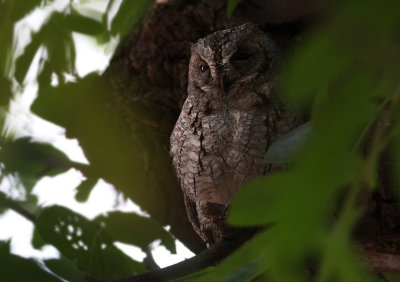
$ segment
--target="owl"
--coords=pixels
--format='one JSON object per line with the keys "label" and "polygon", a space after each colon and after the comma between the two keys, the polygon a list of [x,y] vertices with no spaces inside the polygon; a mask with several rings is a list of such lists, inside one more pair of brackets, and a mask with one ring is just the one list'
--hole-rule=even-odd
{"label": "owl", "polygon": [[276,77],[276,68],[279,62],[278,48],[271,38],[254,24],[248,23],[243,25],[216,32],[197,41],[192,47],[189,68],[187,97],[170,138],[171,152],[173,164],[183,192],[188,217],[197,233],[208,247],[231,236],[234,231],[225,221],[228,209],[234,194],[241,186],[261,176],[278,168],[263,162],[266,151],[270,144],[296,125],[296,118],[285,112],[280,97],[275,93]]}

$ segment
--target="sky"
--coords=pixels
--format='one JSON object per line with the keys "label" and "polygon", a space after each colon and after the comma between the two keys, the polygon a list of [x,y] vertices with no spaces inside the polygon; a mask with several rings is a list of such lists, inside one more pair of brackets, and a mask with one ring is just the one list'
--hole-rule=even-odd
{"label": "sky", "polygon": [[[81,204],[75,200],[76,188],[84,178],[79,171],[72,169],[65,173],[52,177],[44,177],[33,187],[33,194],[38,197],[39,205],[45,206],[56,205],[65,206],[85,216],[90,219],[108,211],[118,210],[137,213],[144,216],[148,216],[139,206],[117,194],[112,186],[101,179],[92,191],[87,202]],[[88,163],[76,139],[66,139],[65,134],[65,129],[42,119],[30,112],[30,106],[36,97],[38,87],[35,79],[39,68],[39,60],[44,51],[39,49],[24,81],[25,86],[22,92],[17,94],[10,106],[10,110],[6,123],[6,132],[13,133],[16,137],[31,136],[36,140],[50,143],[67,154],[70,159],[77,162]],[[0,240],[11,240],[11,253],[29,258],[43,259],[58,258],[60,254],[54,247],[48,245],[39,250],[35,250],[30,243],[32,236],[33,224],[18,214],[11,210],[0,216]],[[101,72],[106,69],[113,52],[118,43],[118,37],[105,45],[98,45],[95,40],[82,34],[74,33],[75,46],[77,54],[76,63],[78,75],[82,77],[93,71]],[[16,24],[14,29],[16,50],[15,57],[22,55],[24,47],[31,41],[30,33],[39,30],[47,15],[53,10],[62,10],[69,1],[65,0],[59,0],[44,9],[37,9]],[[164,267],[180,261],[194,255],[183,244],[177,241],[177,254],[173,255],[157,242],[153,243],[153,257],[160,267]],[[109,0],[93,0],[91,1],[81,1],[85,4],[79,6],[79,10],[94,16],[98,15],[92,11],[103,12]],[[116,245],[135,260],[142,261],[145,255],[138,247],[117,243]],[[9,194],[16,193],[13,183],[5,181],[0,186],[0,190]],[[122,1],[115,1],[118,6]],[[57,84],[56,77],[52,83]],[[78,6],[79,1],[75,1]]]}

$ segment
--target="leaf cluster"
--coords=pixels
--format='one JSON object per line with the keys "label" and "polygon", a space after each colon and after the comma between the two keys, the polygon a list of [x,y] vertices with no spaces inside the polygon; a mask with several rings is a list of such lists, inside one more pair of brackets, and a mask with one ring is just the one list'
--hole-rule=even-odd
{"label": "leaf cluster", "polygon": [[[60,206],[38,207],[36,196],[31,194],[33,188],[39,180],[46,176],[55,176],[72,169],[80,170],[86,178],[77,188],[76,200],[86,201],[92,189],[102,176],[98,169],[92,166],[71,161],[67,155],[50,144],[39,142],[28,136],[15,138],[18,132],[6,133],[5,118],[14,95],[28,84],[27,75],[36,56],[40,56],[37,78],[39,100],[33,108],[35,112],[47,117],[51,120],[69,128],[68,134],[73,137],[75,124],[83,133],[89,127],[99,131],[100,136],[111,136],[98,142],[102,146],[113,148],[118,146],[124,137],[117,131],[121,129],[121,122],[116,118],[104,117],[104,106],[108,106],[104,96],[86,95],[85,91],[94,83],[98,75],[92,74],[76,84],[66,83],[71,75],[80,80],[76,74],[76,54],[73,33],[80,33],[96,38],[99,45],[116,37],[121,37],[141,20],[153,1],[123,1],[118,7],[118,1],[110,1],[103,15],[93,10],[85,10],[72,1],[62,8],[52,9],[53,1],[6,1],[0,2],[0,35],[2,42],[0,49],[1,90],[0,103],[2,118],[0,122],[3,131],[0,141],[0,173],[2,184],[10,187],[10,190],[22,189],[22,196],[16,198],[0,191],[0,203],[1,213],[12,210],[25,217],[33,223],[35,228],[32,243],[35,248],[39,249],[46,245],[53,245],[61,253],[62,257],[41,262],[12,255],[7,242],[1,242],[0,258],[2,267],[1,280],[8,281],[57,281],[61,278],[70,281],[84,281],[89,278],[103,281],[136,274],[146,270],[144,264],[129,257],[115,246],[116,241],[136,246],[147,252],[154,241],[158,240],[172,253],[176,252],[174,239],[161,225],[152,219],[132,213],[110,212],[91,220],[67,208]],[[17,52],[17,34],[14,27],[25,17],[39,10],[51,10],[47,15],[40,29],[31,33],[31,40],[23,48],[23,52]],[[127,166],[126,162],[133,162],[128,158],[117,160],[112,149],[103,154],[114,162],[121,162]],[[114,128],[115,134],[108,132],[100,132],[104,127]],[[82,128],[82,119],[86,116],[87,124]],[[55,77],[59,85],[51,84]],[[103,166],[105,170],[113,163],[109,163]],[[54,102],[60,106],[54,110]],[[97,125],[103,121],[103,128]],[[72,91],[75,95],[69,95]]]}

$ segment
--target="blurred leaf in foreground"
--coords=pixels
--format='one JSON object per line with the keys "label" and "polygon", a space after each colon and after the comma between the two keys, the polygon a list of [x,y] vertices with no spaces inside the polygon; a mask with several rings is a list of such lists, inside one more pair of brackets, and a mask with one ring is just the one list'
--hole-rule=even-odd
{"label": "blurred leaf in foreground", "polygon": [[275,142],[271,144],[267,151],[264,161],[265,163],[276,164],[293,162],[296,156],[304,145],[309,140],[312,133],[312,126],[310,122],[308,122],[294,129],[285,135]]}
{"label": "blurred leaf in foreground", "polygon": [[79,270],[76,264],[71,260],[62,255],[59,259],[55,259],[45,260],[44,262],[46,266],[47,267],[54,273],[60,277],[68,281],[81,282],[87,281],[86,276],[87,274]]}
{"label": "blurred leaf in foreground", "polygon": [[16,71],[15,76],[18,81],[22,83],[32,63],[33,59],[40,47],[44,47],[47,54],[44,59],[45,63],[50,65],[53,73],[55,73],[60,81],[64,81],[64,73],[75,73],[75,61],[76,57],[74,44],[72,34],[72,30],[69,29],[67,23],[65,22],[70,16],[62,13],[54,12],[46,24],[42,27],[38,33],[34,34],[32,41],[25,49],[23,54],[16,61]]}
{"label": "blurred leaf in foreground", "polygon": [[46,175],[52,176],[66,171],[74,165],[65,154],[48,143],[41,143],[35,142],[29,137],[23,137],[12,141],[2,141],[0,144],[0,162],[4,164],[4,173],[17,173],[28,192],[34,186],[39,179]]}
{"label": "blurred leaf in foreground", "polygon": [[[142,1],[140,0],[133,0],[129,1],[122,1],[121,5],[119,9],[112,22],[110,34],[114,35],[118,34],[123,37],[130,29],[138,24],[149,11],[155,1],[153,0]],[[107,12],[102,20],[106,25],[109,19],[108,17],[112,8],[119,1],[111,0],[108,5]]]}
{"label": "blurred leaf in foreground", "polygon": [[[366,154],[363,145],[375,122],[381,118],[388,99],[393,100],[398,84],[400,53],[394,47],[393,41],[400,17],[400,6],[396,4],[396,8],[370,1],[360,6],[356,0],[339,7],[329,21],[303,41],[285,67],[284,85],[291,102],[297,106],[311,107],[311,120],[313,131],[298,160],[291,169],[261,178],[245,186],[234,197],[229,222],[239,226],[274,224],[240,250],[242,261],[235,255],[202,279],[221,281],[229,277],[229,273],[255,260],[270,281],[303,281],[307,279],[304,269],[310,261],[316,261],[318,265],[317,281],[366,281],[375,280],[364,270],[352,245],[352,231],[361,214],[360,207],[355,204],[362,185],[368,183],[373,189],[377,181],[368,181],[379,166],[379,158],[374,155],[377,148],[385,146],[385,132],[377,135],[372,133],[373,146]],[[289,142],[285,150],[290,151],[296,148],[298,142]],[[337,199],[343,202],[340,206]]]}
{"label": "blurred leaf in foreground", "polygon": [[0,242],[0,266],[1,280],[9,282],[30,281],[63,281],[44,269],[40,264],[32,259],[26,259],[19,256],[14,255],[10,254],[10,246],[8,242]]}
{"label": "blurred leaf in foreground", "polygon": [[159,238],[162,244],[172,253],[176,253],[176,249],[174,240],[170,234],[166,231],[156,222],[153,219],[140,216],[134,213],[111,212],[104,216],[100,216],[95,220],[104,225],[106,230],[113,240],[142,247],[142,250],[146,251],[151,243]]}
{"label": "blurred leaf in foreground", "polygon": [[77,193],[75,195],[75,199],[79,202],[86,202],[89,197],[91,192],[98,181],[98,179],[89,178],[84,180],[83,180],[76,189],[77,191]]}
{"label": "blurred leaf in foreground", "polygon": [[112,240],[101,225],[96,222],[90,221],[84,217],[66,208],[58,206],[44,208],[36,220],[36,227],[43,239],[47,242],[55,246],[60,252],[71,260],[76,261],[79,268],[89,273],[92,277],[103,281],[131,275],[145,271],[144,265],[131,259],[114,246]]}

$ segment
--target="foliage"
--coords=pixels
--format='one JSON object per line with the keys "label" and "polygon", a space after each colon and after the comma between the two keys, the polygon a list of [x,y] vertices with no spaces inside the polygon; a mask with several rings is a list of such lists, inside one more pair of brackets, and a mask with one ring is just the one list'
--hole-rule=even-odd
{"label": "foliage", "polygon": [[1,277],[3,281],[43,281],[61,281],[60,279],[46,271],[43,266],[31,259],[25,259],[21,257],[10,254],[10,247],[8,242],[0,242],[0,265]]}
{"label": "foliage", "polygon": [[[49,7],[54,1],[0,0],[0,90],[0,127],[3,131],[0,141],[0,180],[12,177],[19,180],[27,193],[26,199],[13,199],[0,192],[0,213],[12,208],[36,224],[33,245],[37,248],[50,243],[60,251],[62,257],[42,262],[47,268],[31,260],[11,255],[8,242],[0,243],[1,276],[7,281],[58,281],[57,276],[70,281],[84,281],[88,276],[103,281],[146,271],[144,264],[131,259],[114,246],[115,241],[139,246],[146,251],[151,243],[157,239],[172,252],[176,252],[173,237],[154,220],[129,213],[112,212],[91,220],[61,206],[39,207],[30,192],[40,178],[61,173],[71,168],[80,170],[87,179],[78,186],[77,200],[85,201],[99,178],[105,179],[136,201],[158,206],[161,213],[166,208],[160,196],[155,195],[156,178],[160,178],[162,185],[169,185],[172,176],[164,175],[160,167],[166,166],[165,148],[154,147],[150,141],[165,138],[139,126],[140,135],[130,136],[120,112],[113,108],[112,85],[95,72],[83,78],[77,77],[75,65],[76,56],[72,31],[91,36],[101,43],[123,35],[139,22],[151,5],[151,1],[122,1],[114,17],[112,12],[118,1],[110,0],[104,14],[89,17],[71,2],[62,9],[53,11],[38,32],[32,32],[32,39],[20,55],[15,53],[13,28],[16,23],[34,10]],[[390,5],[369,1],[364,2],[350,1],[333,9],[327,22],[308,34],[283,69],[287,99],[297,107],[311,108],[311,122],[274,144],[266,156],[266,161],[279,163],[296,160],[289,170],[271,175],[248,184],[235,196],[229,221],[237,226],[270,226],[217,267],[190,276],[190,280],[207,281],[246,281],[260,275],[271,281],[302,281],[310,279],[303,269],[309,264],[317,264],[320,270],[315,276],[315,281],[374,281],[365,272],[351,241],[351,233],[362,211],[355,203],[362,188],[376,188],[378,161],[384,150],[392,149],[396,175],[400,175],[400,137],[399,108],[400,85],[398,79],[400,68],[398,29],[400,16],[400,5],[393,0]],[[31,63],[38,54],[42,56],[37,76],[38,96],[32,108],[35,113],[66,128],[68,137],[77,137],[91,162],[88,166],[76,163],[49,144],[43,144],[26,137],[15,138],[4,130],[4,119],[14,95],[25,86]],[[240,1],[230,0],[227,12],[231,16]],[[363,139],[370,139],[366,155]],[[148,163],[155,158],[157,163],[156,169]],[[139,194],[139,187],[146,187],[146,194]],[[143,107],[135,107],[144,115],[148,114]],[[343,205],[338,206],[338,198],[344,199]],[[132,171],[138,171],[131,183]],[[59,85],[51,84],[56,76]],[[67,80],[69,74],[73,76],[73,82]]]}
{"label": "foliage", "polygon": [[[338,8],[327,23],[311,33],[284,67],[284,83],[289,100],[297,106],[311,107],[312,134],[296,158],[296,163],[287,171],[265,177],[245,186],[234,197],[230,221],[233,225],[246,226],[273,224],[213,271],[198,280],[231,281],[234,269],[251,277],[265,271],[265,278],[272,281],[308,281],[304,268],[308,263],[317,264],[320,269],[316,276],[316,281],[374,281],[363,268],[351,241],[353,229],[363,209],[355,203],[362,188],[374,189],[377,184],[377,171],[382,151],[395,147],[397,167],[400,161],[398,135],[399,125],[399,83],[400,59],[398,49],[398,28],[400,21],[399,5],[394,3],[388,6],[371,1],[363,3],[353,1]],[[288,136],[271,148],[270,156],[278,154],[293,136]],[[363,141],[366,137],[369,141],[366,155]],[[297,138],[304,139],[304,132],[300,129]],[[338,198],[345,202],[338,207]]]}
{"label": "foliage", "polygon": [[[119,7],[117,1],[109,1],[106,11],[100,17],[92,10],[91,17],[84,14],[79,5],[64,3],[64,7],[51,10],[53,1],[7,1],[0,2],[0,35],[2,42],[0,49],[1,89],[1,127],[3,131],[0,141],[1,180],[17,180],[10,183],[20,183],[25,192],[26,197],[22,199],[13,199],[0,191],[0,205],[2,213],[11,209],[24,216],[35,224],[34,238],[32,243],[35,249],[50,244],[56,247],[61,253],[61,258],[43,261],[47,269],[30,260],[26,260],[10,254],[4,242],[0,256],[2,267],[8,271],[2,271],[2,280],[11,281],[51,281],[60,279],[48,272],[49,269],[60,278],[75,281],[83,281],[88,277],[102,281],[135,274],[146,270],[144,263],[133,260],[114,246],[114,242],[123,242],[137,246],[146,251],[153,242],[159,239],[171,252],[175,252],[175,243],[171,235],[152,219],[134,214],[127,214],[112,212],[91,221],[67,208],[58,206],[40,207],[31,192],[37,181],[46,176],[54,176],[73,168],[81,171],[86,178],[77,189],[76,198],[81,201],[87,200],[91,190],[100,178],[105,178],[100,172],[118,164],[130,168],[134,167],[134,160],[129,159],[129,154],[123,157],[112,148],[120,148],[121,142],[129,144],[120,116],[114,112],[104,115],[112,97],[97,95],[97,91],[87,90],[99,81],[99,74],[92,74],[82,79],[77,77],[75,62],[76,58],[73,32],[91,36],[101,43],[120,37],[138,23],[152,4],[152,1],[123,1]],[[71,161],[65,154],[49,144],[37,142],[30,137],[14,137],[18,132],[7,133],[4,122],[9,103],[29,82],[27,76],[34,58],[41,55],[37,77],[39,98],[33,107],[34,111],[67,128],[67,134],[72,137],[82,133],[83,137],[80,141],[84,143],[89,127],[98,139],[96,145],[100,148],[111,148],[102,155],[104,167],[100,168]],[[38,32],[32,32],[32,37],[21,53],[17,53],[17,49],[14,31],[15,24],[36,9],[50,10],[50,12]],[[121,178],[121,172],[115,171],[117,179],[126,179],[129,174],[125,171],[126,176]],[[77,83],[67,83],[72,74]],[[130,183],[114,183],[117,185],[130,187]],[[116,14],[111,14],[111,10],[117,7]],[[103,85],[103,91],[107,90],[110,85]],[[58,85],[50,84],[56,78]],[[106,127],[114,131],[103,132]]]}
{"label": "foliage", "polygon": [[29,191],[33,188],[34,184],[45,175],[55,175],[64,172],[74,166],[73,164],[64,153],[56,149],[49,144],[39,143],[33,142],[30,137],[24,137],[11,141],[5,141],[1,143],[0,159],[5,166],[3,172],[7,174],[12,174],[17,173],[22,181],[25,188]]}
{"label": "foliage", "polygon": [[[112,244],[114,241],[119,240],[119,236],[113,236],[108,234],[109,222],[104,223],[104,229],[100,222],[90,221],[81,215],[77,214],[66,208],[58,206],[51,206],[42,210],[39,214],[35,222],[36,229],[45,242],[53,245],[59,249],[66,257],[71,258],[80,270],[90,274],[94,278],[101,280],[108,280],[117,278],[123,276],[128,276],[137,273],[143,272],[145,269],[142,264],[134,261],[124,254]],[[117,216],[113,217],[117,223],[122,220]],[[143,224],[140,226],[136,225],[136,228],[146,228]],[[134,236],[138,236],[137,232],[132,232]]]}

